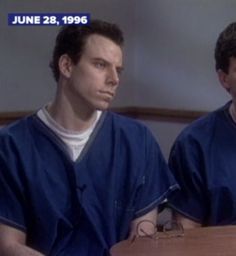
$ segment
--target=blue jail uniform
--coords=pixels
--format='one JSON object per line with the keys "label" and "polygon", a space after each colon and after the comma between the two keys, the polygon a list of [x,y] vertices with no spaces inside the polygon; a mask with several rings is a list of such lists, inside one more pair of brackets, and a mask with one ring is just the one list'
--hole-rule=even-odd
{"label": "blue jail uniform", "polygon": [[27,245],[47,255],[74,256],[101,256],[108,255],[109,248],[119,241],[127,238],[132,220],[147,213],[156,207],[174,190],[178,187],[166,164],[159,147],[152,135],[145,126],[138,122],[111,112],[105,111],[102,115],[89,140],[76,162],[71,160],[64,144],[61,139],[38,118],[36,114],[27,117],[0,130],[0,222],[21,230],[27,234]]}
{"label": "blue jail uniform", "polygon": [[175,195],[169,199],[169,205],[178,212],[196,222],[200,223],[204,226],[208,226],[236,224],[236,131],[236,126],[229,113],[229,107],[232,102],[228,102],[227,104],[220,108],[195,121],[182,131],[176,140],[171,150],[169,161],[169,166],[181,188]]}

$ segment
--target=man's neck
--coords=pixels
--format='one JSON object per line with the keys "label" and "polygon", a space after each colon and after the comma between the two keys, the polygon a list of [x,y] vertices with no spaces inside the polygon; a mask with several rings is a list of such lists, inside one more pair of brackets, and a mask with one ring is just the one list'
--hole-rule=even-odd
{"label": "man's neck", "polygon": [[47,106],[47,110],[51,117],[59,124],[63,127],[68,130],[79,132],[85,131],[87,129],[92,126],[92,125],[95,121],[97,117],[97,111],[95,110],[90,110],[78,107],[77,109],[73,108],[69,102],[56,98],[52,103]]}

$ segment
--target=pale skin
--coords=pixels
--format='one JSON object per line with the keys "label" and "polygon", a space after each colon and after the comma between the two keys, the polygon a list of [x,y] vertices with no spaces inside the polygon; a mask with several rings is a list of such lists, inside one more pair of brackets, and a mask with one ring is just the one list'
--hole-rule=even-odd
{"label": "pale skin", "polygon": [[172,215],[174,215],[173,218],[176,222],[181,223],[184,229],[190,229],[199,227],[203,226],[199,223],[194,221],[189,219],[190,218],[187,218],[184,216],[176,212]]}
{"label": "pale skin", "polygon": [[[96,110],[106,110],[109,106],[116,93],[117,88],[120,80],[120,74],[122,70],[122,49],[116,44],[108,38],[95,34],[88,37],[84,51],[78,63],[75,65],[67,54],[62,55],[59,60],[60,77],[58,82],[56,95],[52,103],[48,107],[48,112],[60,125],[69,130],[78,131],[86,130],[93,123],[96,118]],[[27,234],[22,231],[4,224],[0,224],[0,256],[42,256],[44,255],[26,246]],[[130,233],[129,238],[132,239],[136,234],[136,227],[139,222],[145,219],[151,221],[156,225],[157,219],[157,209],[153,209],[148,213],[143,216],[133,220],[130,226]],[[149,225],[142,227],[147,234],[151,232]]]}
{"label": "pale skin", "polygon": [[6,225],[2,224],[0,224],[0,255],[3,256],[19,256],[23,255],[28,256],[44,256],[44,255],[34,250],[27,246],[26,245],[26,235],[24,232]]}
{"label": "pale skin", "polygon": [[62,55],[59,60],[59,65],[61,73],[59,81],[57,93],[55,98],[48,110],[54,119],[65,128],[70,130],[79,131],[87,129],[94,121],[97,109],[104,110],[108,108],[116,93],[117,88],[119,84],[119,78],[122,68],[122,52],[121,48],[110,40],[98,35],[91,35],[88,39],[86,45],[85,50],[81,57],[80,62],[74,65],[68,55]]}
{"label": "pale skin", "polygon": [[[227,73],[220,69],[218,70],[217,71],[218,78],[221,84],[230,94],[232,98],[232,102],[229,109],[229,112],[232,118],[235,122],[236,124],[236,59],[235,57],[231,57],[230,59],[228,72]],[[197,227],[201,227],[201,224],[191,220],[176,212],[175,211],[174,216],[175,220],[181,223],[185,229],[195,228]]]}

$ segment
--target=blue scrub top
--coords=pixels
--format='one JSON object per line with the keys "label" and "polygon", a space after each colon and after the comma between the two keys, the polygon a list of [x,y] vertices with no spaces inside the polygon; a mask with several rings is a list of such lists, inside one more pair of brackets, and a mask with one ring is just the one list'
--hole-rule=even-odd
{"label": "blue scrub top", "polygon": [[236,157],[235,153],[236,149],[236,126],[229,113],[229,108],[231,101],[224,106],[217,110],[203,117],[189,125],[178,137],[172,148],[169,160],[169,166],[181,188],[181,191],[177,192],[173,198],[169,199],[170,206],[187,217],[206,226],[221,225],[236,224]]}
{"label": "blue scrub top", "polygon": [[177,186],[175,181],[169,171],[158,145],[146,127],[135,121],[110,112],[105,112],[102,116],[79,158],[74,163],[69,157],[64,144],[35,114],[4,128],[0,132],[0,221],[23,231],[27,233],[27,245],[47,255],[59,255],[102,256],[107,254],[111,246],[121,240],[127,238],[131,221],[149,212],[162,202]]}

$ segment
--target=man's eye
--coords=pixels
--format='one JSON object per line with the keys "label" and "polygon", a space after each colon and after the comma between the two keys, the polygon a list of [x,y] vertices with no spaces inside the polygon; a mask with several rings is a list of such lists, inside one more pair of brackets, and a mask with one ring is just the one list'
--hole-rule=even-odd
{"label": "man's eye", "polygon": [[95,63],[95,65],[96,67],[101,69],[105,68],[105,63],[99,62],[97,63]]}

